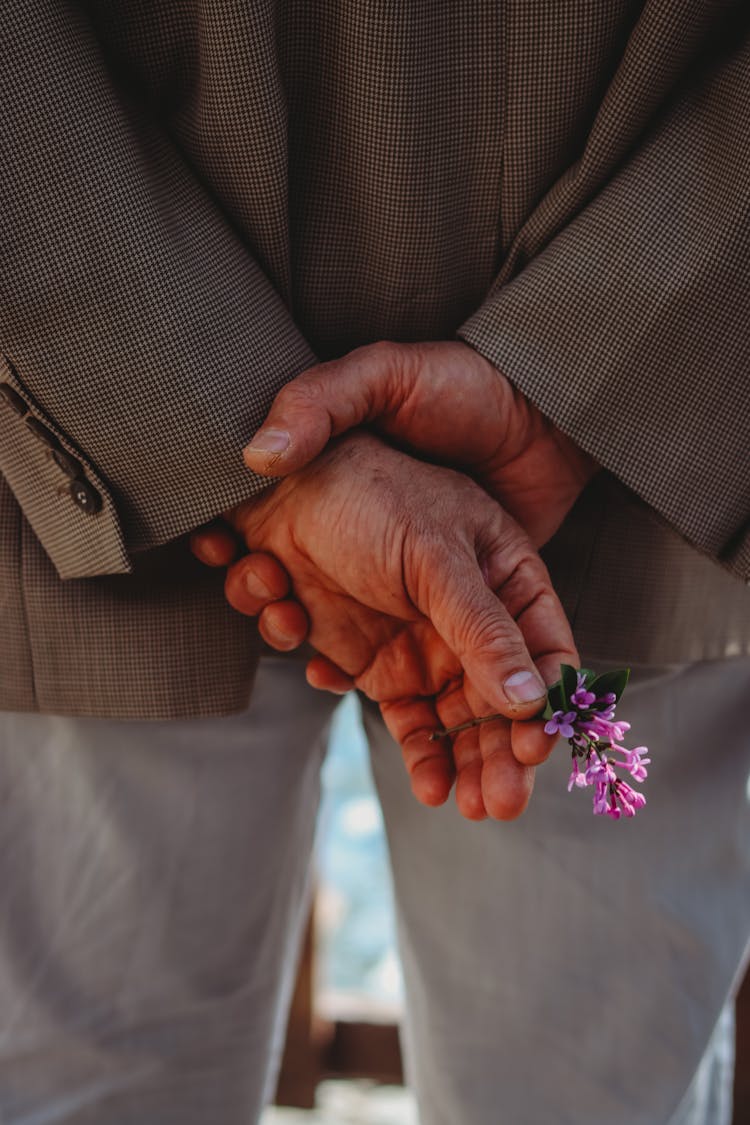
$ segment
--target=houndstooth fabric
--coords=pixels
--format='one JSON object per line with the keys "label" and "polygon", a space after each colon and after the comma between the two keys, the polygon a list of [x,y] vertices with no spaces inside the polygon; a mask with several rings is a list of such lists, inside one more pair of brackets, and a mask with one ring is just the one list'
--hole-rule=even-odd
{"label": "houndstooth fabric", "polygon": [[[365,5],[344,0],[259,0],[255,3],[119,0],[107,4],[14,0],[4,6],[0,133],[0,378],[22,397],[26,418],[0,398],[0,621],[7,651],[0,670],[0,703],[6,708],[133,717],[213,714],[243,706],[258,648],[253,628],[223,605],[219,578],[194,566],[179,536],[265,485],[245,471],[239,454],[281,385],[313,362],[380,338],[411,340],[462,337],[488,357],[609,470],[589,489],[546,554],[582,648],[651,663],[750,652],[750,597],[716,561],[748,578],[750,286],[750,66],[746,4],[703,0],[625,0],[532,4],[510,0]],[[79,462],[103,503],[98,513],[81,512],[26,420],[40,421]]]}

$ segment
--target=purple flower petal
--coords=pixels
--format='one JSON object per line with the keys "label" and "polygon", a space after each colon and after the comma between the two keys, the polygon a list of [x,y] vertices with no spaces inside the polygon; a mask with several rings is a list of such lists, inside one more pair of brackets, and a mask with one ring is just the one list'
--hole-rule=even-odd
{"label": "purple flower petal", "polygon": [[559,733],[564,737],[568,739],[572,738],[574,734],[574,730],[572,723],[576,720],[577,716],[576,712],[569,712],[555,711],[550,719],[545,725],[544,732],[551,735]]}
{"label": "purple flower petal", "polygon": [[583,687],[579,687],[570,697],[571,701],[577,708],[582,710],[588,708],[596,701],[596,697],[594,693],[588,691]]}

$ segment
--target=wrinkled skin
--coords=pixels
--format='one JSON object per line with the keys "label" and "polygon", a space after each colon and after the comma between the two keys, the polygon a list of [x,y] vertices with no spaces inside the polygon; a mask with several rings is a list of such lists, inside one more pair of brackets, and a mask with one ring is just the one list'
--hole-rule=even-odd
{"label": "wrinkled skin", "polygon": [[[273,647],[291,649],[308,637],[322,655],[307,666],[311,684],[339,692],[356,686],[378,702],[393,736],[401,743],[416,796],[429,805],[443,802],[457,770],[456,799],[464,816],[511,818],[526,806],[532,783],[530,766],[544,760],[552,745],[539,724],[512,721],[535,713],[539,705],[514,710],[497,688],[508,672],[526,666],[533,657],[548,684],[557,678],[560,662],[577,662],[574,645],[541,563],[500,508],[481,510],[486,499],[465,477],[408,460],[359,434],[316,460],[332,437],[366,421],[396,442],[434,460],[461,466],[523,522],[537,545],[551,536],[596,468],[594,463],[525,401],[489,363],[462,343],[374,345],[308,371],[279,393],[262,431],[286,431],[290,438],[285,451],[246,450],[246,462],[257,472],[291,476],[273,493],[241,507],[230,518],[251,552],[227,571],[227,597],[239,611],[258,616],[261,632]],[[499,629],[492,611],[476,600],[477,566],[504,601],[511,618],[517,617],[529,651],[519,663],[518,631]],[[193,536],[194,551],[206,562],[226,566],[236,550],[226,531],[214,526]],[[439,742],[427,742],[428,731],[498,710],[505,718]],[[474,592],[462,601],[448,594],[457,587]],[[496,631],[487,642],[487,612]],[[288,597],[291,574],[295,598]]]}

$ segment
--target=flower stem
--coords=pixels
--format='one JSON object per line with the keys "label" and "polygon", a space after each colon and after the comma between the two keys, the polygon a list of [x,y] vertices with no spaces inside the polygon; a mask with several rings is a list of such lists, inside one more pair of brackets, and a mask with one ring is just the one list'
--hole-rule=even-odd
{"label": "flower stem", "polygon": [[493,714],[481,717],[478,717],[458,725],[438,731],[432,732],[429,737],[429,741],[435,741],[472,728],[491,721],[503,718],[501,714]]}

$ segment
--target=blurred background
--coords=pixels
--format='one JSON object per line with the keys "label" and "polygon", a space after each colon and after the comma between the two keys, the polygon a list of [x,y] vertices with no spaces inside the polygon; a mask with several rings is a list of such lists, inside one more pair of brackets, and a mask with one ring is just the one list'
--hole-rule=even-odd
{"label": "blurred background", "polygon": [[285,1056],[275,1105],[263,1116],[264,1125],[416,1125],[417,1117],[412,1095],[403,1088],[397,1027],[404,1002],[401,969],[396,946],[395,920],[386,842],[380,808],[371,779],[367,746],[361,725],[358,699],[352,694],[344,698],[334,717],[328,754],[323,771],[323,794],[318,825],[315,899],[290,1018]]}

